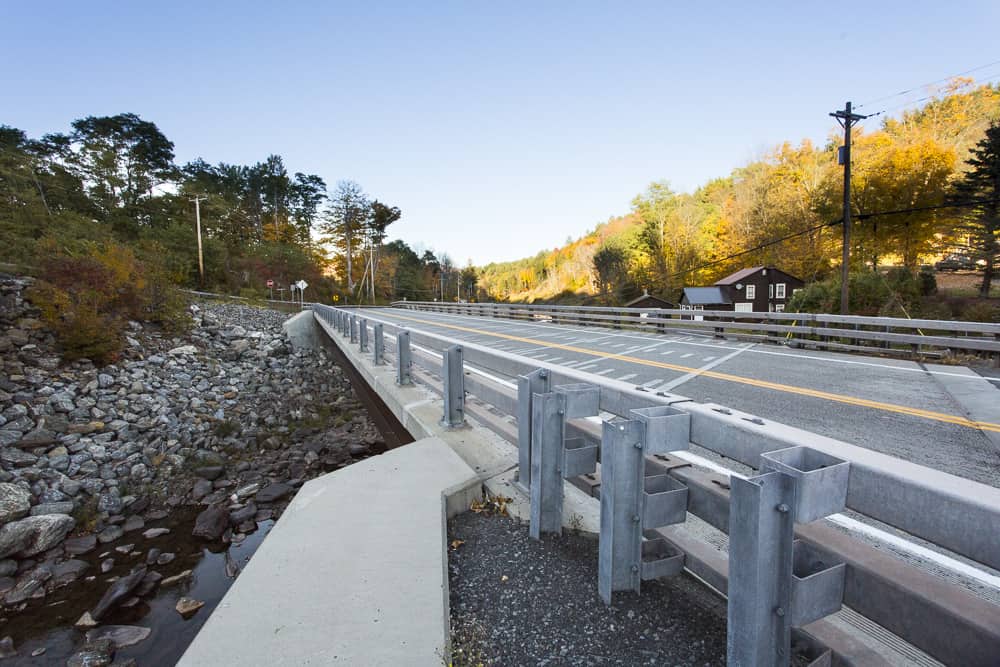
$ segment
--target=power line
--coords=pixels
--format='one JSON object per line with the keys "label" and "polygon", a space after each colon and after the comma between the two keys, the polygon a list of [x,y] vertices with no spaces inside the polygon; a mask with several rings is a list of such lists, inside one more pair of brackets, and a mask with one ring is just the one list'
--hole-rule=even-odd
{"label": "power line", "polygon": [[[910,100],[868,115],[868,118],[873,118],[887,114],[900,109],[933,99],[938,95],[934,93],[916,99]],[[988,78],[981,81],[977,82],[980,86],[989,84],[995,81],[1000,81],[1000,75],[996,75]]]}
{"label": "power line", "polygon": [[887,100],[919,90],[940,83],[952,80],[956,77],[961,76],[985,69],[996,65],[1000,65],[1000,59],[996,61],[976,67],[932,81],[928,83],[921,84],[893,94],[871,100],[858,105],[858,108],[878,102]]}
{"label": "power line", "polygon": [[[762,243],[755,246],[704,264],[668,275],[667,278],[673,278],[715,266],[743,256],[828,227],[833,227],[843,223],[842,218],[832,221],[821,223],[805,229],[774,239]],[[862,214],[858,214],[854,217],[859,220],[868,219],[875,217],[910,213],[923,212],[940,209],[970,207],[1000,200],[990,199],[980,199],[920,207],[914,207]]]}

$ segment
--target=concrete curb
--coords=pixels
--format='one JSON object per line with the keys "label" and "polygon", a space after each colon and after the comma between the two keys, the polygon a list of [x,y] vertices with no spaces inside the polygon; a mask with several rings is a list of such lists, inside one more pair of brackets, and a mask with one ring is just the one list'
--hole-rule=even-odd
{"label": "concrete curb", "polygon": [[476,475],[440,438],[426,438],[315,479],[304,485],[178,663],[183,666],[339,664],[352,665],[447,665],[450,631],[447,543],[447,518],[466,508],[482,487]]}

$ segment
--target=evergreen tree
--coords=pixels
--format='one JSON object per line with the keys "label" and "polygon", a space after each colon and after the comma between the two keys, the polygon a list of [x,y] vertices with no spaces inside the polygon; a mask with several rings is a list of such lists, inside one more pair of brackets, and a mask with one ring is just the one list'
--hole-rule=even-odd
{"label": "evergreen tree", "polygon": [[975,205],[969,208],[955,229],[958,233],[967,235],[971,253],[975,258],[985,260],[984,274],[979,293],[981,297],[988,297],[995,272],[1000,261],[1000,125],[994,123],[986,130],[984,138],[971,150],[971,157],[966,161],[970,168],[956,184],[952,197],[955,202],[978,201]]}

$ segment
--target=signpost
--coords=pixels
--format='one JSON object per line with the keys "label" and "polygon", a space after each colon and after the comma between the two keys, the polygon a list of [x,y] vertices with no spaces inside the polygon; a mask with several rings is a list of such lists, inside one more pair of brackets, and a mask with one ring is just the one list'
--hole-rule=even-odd
{"label": "signpost", "polygon": [[266,286],[268,287],[270,294],[270,299],[273,300],[273,294],[274,282],[271,278],[266,281]]}
{"label": "signpost", "polygon": [[304,307],[304,291],[308,286],[307,282],[301,279],[294,285],[299,289],[300,299],[300,307]]}

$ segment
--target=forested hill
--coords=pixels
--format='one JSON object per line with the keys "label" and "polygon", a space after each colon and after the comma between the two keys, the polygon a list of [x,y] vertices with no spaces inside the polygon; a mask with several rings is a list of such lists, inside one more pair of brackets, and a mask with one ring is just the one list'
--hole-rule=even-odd
{"label": "forested hill", "polygon": [[[478,283],[484,297],[516,301],[536,300],[620,302],[645,290],[674,301],[684,285],[704,285],[747,265],[773,264],[808,281],[826,279],[840,263],[841,229],[835,223],[841,218],[842,168],[836,163],[841,137],[835,132],[826,146],[815,146],[809,141],[783,143],[764,156],[688,194],[673,192],[667,183],[653,183],[633,200],[631,212],[610,220],[563,247],[521,260],[483,266]],[[944,204],[955,182],[968,167],[965,161],[992,121],[1000,120],[1000,86],[977,86],[967,79],[957,79],[924,106],[895,117],[871,118],[856,128],[852,144],[854,177],[852,202],[855,215]],[[935,209],[914,213],[871,218],[856,225],[853,236],[853,270],[898,263],[913,268],[937,254],[962,245],[955,209]],[[735,254],[787,237],[793,238],[731,258]]]}

